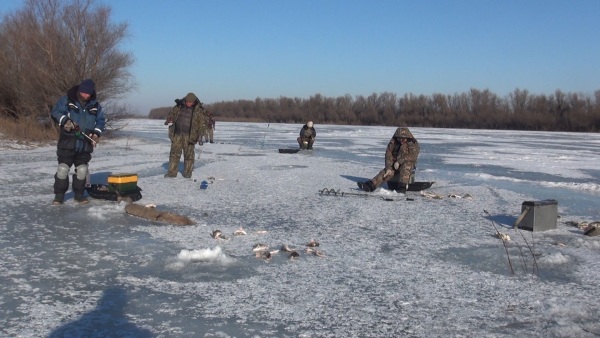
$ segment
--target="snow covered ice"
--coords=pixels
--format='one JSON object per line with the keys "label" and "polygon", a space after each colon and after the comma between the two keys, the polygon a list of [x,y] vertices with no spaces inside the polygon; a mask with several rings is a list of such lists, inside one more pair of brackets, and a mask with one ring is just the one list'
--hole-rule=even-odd
{"label": "snow covered ice", "polygon": [[[198,223],[192,226],[170,226],[127,215],[123,204],[98,199],[78,207],[70,191],[63,206],[51,206],[53,177],[56,167],[55,146],[30,147],[4,142],[0,151],[2,185],[0,189],[0,336],[13,337],[393,337],[595,337],[600,335],[599,237],[589,237],[566,222],[600,221],[600,134],[411,128],[421,147],[416,180],[436,182],[428,191],[444,198],[432,200],[412,191],[405,196],[380,188],[369,197],[320,195],[323,188],[359,193],[355,182],[372,178],[383,166],[385,147],[396,128],[316,125],[318,136],[312,152],[278,154],[277,148],[295,148],[300,124],[235,123],[217,122],[215,143],[196,147],[196,164],[192,179],[164,179],[170,144],[163,121],[134,119],[113,139],[102,140],[91,160],[92,183],[105,183],[109,174],[137,172],[143,197],[138,204],[155,204],[158,209],[186,215]],[[558,200],[557,229],[540,232],[521,231],[512,228],[524,201]],[[278,251],[269,261],[255,257],[252,247],[260,242],[275,250],[286,244],[299,252],[298,259],[288,259],[288,252]],[[310,239],[319,240],[322,257],[304,251]],[[211,232],[219,228],[227,240],[212,239]],[[511,238],[504,246],[495,229]],[[233,236],[241,226],[248,235]],[[200,190],[200,182],[209,181],[208,189]]]}

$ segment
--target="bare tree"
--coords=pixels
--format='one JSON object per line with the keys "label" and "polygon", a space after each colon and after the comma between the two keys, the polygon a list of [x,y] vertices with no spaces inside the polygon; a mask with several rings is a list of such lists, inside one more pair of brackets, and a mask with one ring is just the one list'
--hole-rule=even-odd
{"label": "bare tree", "polygon": [[377,97],[376,102],[376,106],[378,117],[377,123],[381,124],[386,122],[383,121],[389,121],[391,122],[395,120],[395,116],[397,103],[397,95],[393,93],[388,92],[384,92]]}
{"label": "bare tree", "polygon": [[526,90],[521,90],[517,88],[513,92],[509,94],[509,99],[508,99],[511,109],[512,113],[518,116],[525,113],[527,109],[529,102],[529,92]]}
{"label": "bare tree", "polygon": [[[4,16],[0,25],[0,47],[2,51],[0,59],[0,111],[15,118],[33,118],[39,121],[48,121],[51,106],[71,87],[78,84],[83,78],[91,78],[95,81],[99,97],[102,102],[109,102],[118,100],[135,86],[134,79],[128,68],[133,64],[133,56],[129,53],[121,51],[118,47],[128,35],[128,27],[127,23],[115,24],[110,23],[111,8],[104,6],[94,6],[93,0],[25,0],[23,8]],[[111,105],[118,108],[116,114],[122,113],[123,106]]]}

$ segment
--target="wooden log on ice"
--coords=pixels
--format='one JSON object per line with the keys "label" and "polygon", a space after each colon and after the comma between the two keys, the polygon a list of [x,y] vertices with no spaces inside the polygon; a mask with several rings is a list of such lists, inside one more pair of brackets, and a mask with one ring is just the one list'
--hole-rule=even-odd
{"label": "wooden log on ice", "polygon": [[130,202],[129,201],[125,208],[126,213],[132,215],[152,221],[155,221],[168,224],[181,225],[192,225],[197,224],[193,221],[185,216],[170,212],[160,211],[153,207],[148,207],[140,205]]}

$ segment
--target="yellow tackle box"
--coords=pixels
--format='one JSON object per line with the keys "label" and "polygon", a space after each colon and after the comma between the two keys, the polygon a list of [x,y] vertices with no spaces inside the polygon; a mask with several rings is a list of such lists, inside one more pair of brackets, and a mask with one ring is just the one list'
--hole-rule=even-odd
{"label": "yellow tackle box", "polygon": [[121,174],[115,174],[109,175],[108,180],[108,187],[109,191],[113,191],[121,193],[126,193],[136,191],[138,190],[137,184],[138,180],[137,174],[127,173],[123,173]]}

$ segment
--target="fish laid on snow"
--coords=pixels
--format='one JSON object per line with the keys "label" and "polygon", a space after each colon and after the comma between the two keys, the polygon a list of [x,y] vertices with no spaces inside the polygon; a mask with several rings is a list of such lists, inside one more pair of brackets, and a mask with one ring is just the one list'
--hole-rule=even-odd
{"label": "fish laid on snow", "polygon": [[306,253],[312,254],[319,257],[324,257],[324,253],[323,252],[316,249],[310,248],[308,246],[305,250]]}
{"label": "fish laid on snow", "polygon": [[585,221],[578,222],[576,221],[566,221],[565,223],[566,225],[576,227],[581,230],[588,230],[590,224],[596,223],[598,222],[592,222],[592,223]]}
{"label": "fish laid on snow", "polygon": [[306,245],[306,246],[311,247],[318,247],[320,245],[319,242],[314,239],[311,239]]}
{"label": "fish laid on snow", "polygon": [[583,230],[585,231],[589,230],[593,228],[600,228],[600,222],[597,221],[593,222],[588,222],[584,221],[578,224],[578,228]]}
{"label": "fish laid on snow", "polygon": [[596,222],[592,222],[588,224],[588,227],[591,227],[600,228],[600,221],[594,221]]}
{"label": "fish laid on snow", "polygon": [[265,250],[261,251],[256,252],[255,257],[267,260],[270,260],[271,258],[271,253],[269,251]]}
{"label": "fish laid on snow", "polygon": [[234,232],[233,234],[236,236],[243,235],[247,235],[246,231],[241,227],[235,231]]}
{"label": "fish laid on snow", "polygon": [[509,236],[509,235],[498,232],[496,233],[496,237],[500,238],[502,241],[506,242],[511,240]]}
{"label": "fish laid on snow", "polygon": [[287,244],[284,244],[282,245],[280,250],[286,252],[293,252],[294,250],[290,248]]}
{"label": "fish laid on snow", "polygon": [[211,235],[214,239],[226,239],[224,235],[222,234],[221,230],[214,230]]}
{"label": "fish laid on snow", "polygon": [[590,222],[584,221],[580,222],[572,221],[568,221],[564,223],[567,225],[576,227],[581,230],[584,231],[584,235],[591,236],[599,236],[600,234],[600,221]]}
{"label": "fish laid on snow", "polygon": [[422,191],[420,192],[421,196],[428,198],[435,199],[443,199],[443,196],[430,192],[424,191]]}
{"label": "fish laid on snow", "polygon": [[467,193],[463,195],[455,194],[449,194],[448,197],[453,198],[460,198],[472,200],[473,199],[472,195],[471,195]]}
{"label": "fish laid on snow", "polygon": [[600,222],[597,221],[595,222],[588,223],[587,228],[586,226],[585,231],[584,235],[589,236],[600,236]]}
{"label": "fish laid on snow", "polygon": [[251,249],[255,252],[262,251],[268,251],[269,248],[268,247],[266,244],[259,243],[254,245],[253,244],[253,249]]}

